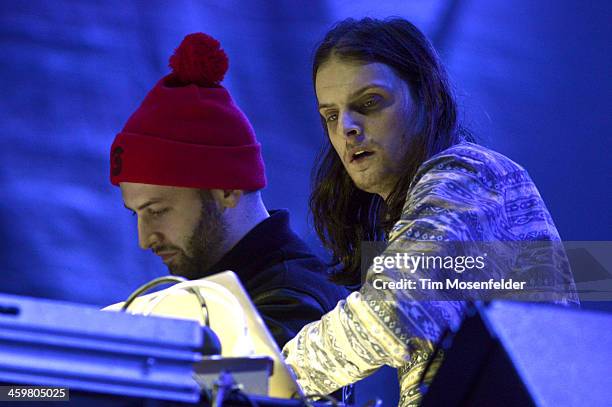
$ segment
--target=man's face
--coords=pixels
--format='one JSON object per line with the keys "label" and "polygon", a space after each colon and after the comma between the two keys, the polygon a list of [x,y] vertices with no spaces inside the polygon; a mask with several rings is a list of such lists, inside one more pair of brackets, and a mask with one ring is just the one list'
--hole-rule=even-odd
{"label": "man's face", "polygon": [[138,232],[139,244],[142,249],[150,249],[161,258],[168,268],[171,274],[193,279],[204,277],[208,269],[224,255],[226,228],[222,216],[213,197],[196,189],[124,182],[120,184],[125,206],[138,217]]}
{"label": "man's face", "polygon": [[386,198],[402,175],[402,162],[409,145],[409,130],[415,107],[408,85],[387,65],[380,63],[363,64],[345,61],[332,57],[319,68],[316,78],[316,92],[320,112],[326,123],[330,140],[350,177],[358,188],[367,192],[374,193]]}

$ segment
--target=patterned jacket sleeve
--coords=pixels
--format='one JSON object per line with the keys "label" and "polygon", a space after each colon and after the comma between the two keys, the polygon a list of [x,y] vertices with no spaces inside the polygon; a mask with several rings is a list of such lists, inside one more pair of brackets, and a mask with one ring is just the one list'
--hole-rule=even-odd
{"label": "patterned jacket sleeve", "polygon": [[[403,398],[419,398],[417,386],[433,348],[433,344],[447,327],[458,327],[466,305],[458,301],[416,301],[409,290],[396,290],[393,301],[381,301],[369,298],[368,288],[374,276],[371,266],[363,288],[337,304],[335,309],[323,316],[321,320],[308,324],[282,349],[287,362],[291,366],[306,394],[327,394],[342,386],[356,381],[370,374],[382,365],[389,365],[400,369],[400,383]],[[495,223],[503,207],[503,196],[490,187],[492,175],[481,162],[466,157],[450,154],[435,156],[421,167],[409,190],[401,218],[392,229],[383,256],[391,256],[396,253],[421,254],[423,249],[421,242],[457,240],[466,241],[483,239],[483,230]],[[376,278],[396,279],[397,276],[376,274]]]}

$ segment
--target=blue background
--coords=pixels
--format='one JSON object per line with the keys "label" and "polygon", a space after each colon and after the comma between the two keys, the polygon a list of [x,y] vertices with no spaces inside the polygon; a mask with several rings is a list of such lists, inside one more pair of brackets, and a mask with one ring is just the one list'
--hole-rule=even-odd
{"label": "blue background", "polygon": [[[0,220],[2,292],[105,305],[122,300],[137,286],[167,271],[157,258],[138,249],[135,220],[123,207],[119,190],[109,184],[109,148],[114,137],[154,83],[168,72],[167,59],[186,34],[202,30],[220,40],[230,59],[230,68],[224,84],[252,122],[263,148],[269,184],[262,194],[268,208],[290,208],[294,227],[319,253],[324,253],[306,220],[310,167],[323,140],[310,81],[310,59],[315,46],[334,21],[348,17],[397,15],[411,20],[431,38],[447,66],[458,95],[464,121],[482,142],[526,166],[539,188],[564,240],[612,240],[610,211],[612,175],[611,111],[610,107],[612,60],[610,49],[612,7],[609,1],[498,0],[444,1],[316,1],[61,1],[0,1],[0,136]],[[380,382],[369,390],[393,402],[395,385]]]}

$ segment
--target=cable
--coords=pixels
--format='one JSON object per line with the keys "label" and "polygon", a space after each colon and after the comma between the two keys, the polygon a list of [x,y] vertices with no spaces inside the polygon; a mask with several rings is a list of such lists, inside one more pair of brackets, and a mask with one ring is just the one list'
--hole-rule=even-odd
{"label": "cable", "polygon": [[[174,276],[163,276],[155,279],[141,286],[131,294],[122,306],[121,311],[127,312],[129,306],[142,294],[160,285],[173,282],[178,283],[187,282],[188,280],[182,277]],[[191,287],[187,289],[195,295],[200,305],[202,312],[205,326],[208,327],[210,326],[208,309],[206,301],[199,291]]]}
{"label": "cable", "polygon": [[239,313],[238,319],[241,323],[236,334],[238,338],[234,344],[232,353],[246,355],[252,354],[254,350],[248,334],[247,318],[241,305],[231,292],[222,285],[208,281],[197,280],[191,281],[181,277],[173,276],[163,276],[155,279],[141,286],[131,294],[121,307],[121,311],[127,312],[129,308],[140,295],[158,285],[175,282],[176,284],[156,294],[145,303],[139,303],[138,311],[134,310],[131,314],[141,314],[148,317],[160,303],[169,296],[183,290],[187,291],[195,295],[200,304],[203,317],[203,324],[210,329],[210,313],[205,299],[200,290],[202,288],[214,291],[230,306]]}
{"label": "cable", "polygon": [[174,276],[163,276],[150,281],[139,287],[128,297],[121,308],[121,311],[127,311],[129,307],[136,298],[142,294],[160,285],[173,282],[176,283],[187,281],[185,278]]}
{"label": "cable", "polygon": [[216,407],[222,407],[224,402],[228,396],[237,395],[246,400],[251,407],[259,407],[247,394],[243,392],[241,385],[237,384],[230,373],[226,371],[222,371],[217,380],[213,384],[211,406]]}
{"label": "cable", "polygon": [[240,335],[234,346],[232,353],[249,354],[253,354],[253,347],[249,337],[247,319],[246,315],[241,305],[234,295],[226,288],[220,284],[208,281],[197,280],[186,281],[176,284],[161,292],[148,304],[142,314],[146,316],[150,315],[157,306],[165,299],[178,291],[184,290],[195,291],[199,292],[199,289],[209,289],[219,294],[234,309],[239,312],[239,317],[241,324],[239,329]]}
{"label": "cable", "polygon": [[230,291],[218,283],[214,283],[209,281],[194,280],[192,281],[186,281],[176,284],[161,292],[152,300],[148,307],[144,312],[143,315],[147,316],[152,312],[154,308],[158,306],[160,302],[170,295],[175,293],[177,291],[187,289],[191,292],[200,290],[193,290],[193,288],[207,288],[220,293],[222,297],[229,300],[236,309],[240,311],[241,318],[245,327],[247,326],[246,317],[240,303]]}
{"label": "cable", "polygon": [[245,400],[246,400],[251,407],[259,407],[258,403],[254,400],[245,392],[239,387],[241,386],[236,386],[231,390],[230,394],[238,396]]}

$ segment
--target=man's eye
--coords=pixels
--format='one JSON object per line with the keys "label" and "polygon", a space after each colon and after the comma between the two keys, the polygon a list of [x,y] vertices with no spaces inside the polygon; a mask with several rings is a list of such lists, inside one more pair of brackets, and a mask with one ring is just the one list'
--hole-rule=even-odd
{"label": "man's eye", "polygon": [[152,216],[156,217],[161,215],[165,213],[170,209],[167,208],[163,208],[165,209],[155,210],[149,209],[149,214]]}
{"label": "man's eye", "polygon": [[373,98],[365,101],[362,105],[362,107],[367,108],[369,108],[374,106],[377,104],[377,100]]}
{"label": "man's eye", "polygon": [[332,122],[337,120],[337,114],[331,114],[325,117],[326,122]]}

